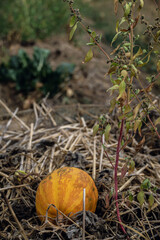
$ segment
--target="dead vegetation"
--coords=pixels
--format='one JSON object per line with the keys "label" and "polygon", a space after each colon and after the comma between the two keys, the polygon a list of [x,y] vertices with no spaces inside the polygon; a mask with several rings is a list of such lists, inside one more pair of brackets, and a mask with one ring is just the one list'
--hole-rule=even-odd
{"label": "dead vegetation", "polygon": [[[8,108],[4,102],[0,101],[0,104],[4,111],[3,115],[1,115],[0,160],[0,193],[1,197],[0,212],[0,239],[82,239],[82,232],[85,231],[85,239],[126,239],[118,226],[115,205],[114,196],[111,194],[114,182],[113,175],[113,169],[101,145],[101,140],[100,136],[93,137],[92,128],[97,119],[97,106],[78,105],[72,106],[72,115],[69,116],[69,107],[65,106],[65,112],[62,108],[50,107],[44,98],[40,104],[34,103],[33,110],[29,110],[19,113],[17,109],[14,113]],[[130,239],[160,239],[160,168],[159,157],[160,151],[159,146],[148,146],[144,144],[139,151],[138,147],[138,142],[135,141],[132,145],[128,145],[125,150],[121,150],[119,169],[119,201],[121,217],[127,232]],[[46,220],[45,224],[41,224],[36,215],[35,204],[35,196],[37,187],[40,181],[49,173],[63,166],[71,166],[78,167],[88,172],[95,180],[99,194],[98,206],[95,214],[86,211],[85,224],[85,230],[82,224],[83,220],[83,213],[81,212],[71,220],[65,216],[63,222],[57,222],[57,226]],[[116,115],[112,116],[105,114],[108,121],[112,126],[111,138],[109,142],[106,146],[108,155],[114,165],[115,158],[118,132]],[[150,181],[152,189],[156,190],[153,192],[154,200],[153,206],[149,207],[148,200],[151,190],[145,190],[145,201],[141,208],[136,196],[140,190],[140,185],[146,178]],[[135,168],[133,172],[122,177],[126,159],[131,159],[135,161]],[[100,113],[107,111],[100,106],[99,106]],[[133,197],[131,202],[129,197],[131,193]]]}

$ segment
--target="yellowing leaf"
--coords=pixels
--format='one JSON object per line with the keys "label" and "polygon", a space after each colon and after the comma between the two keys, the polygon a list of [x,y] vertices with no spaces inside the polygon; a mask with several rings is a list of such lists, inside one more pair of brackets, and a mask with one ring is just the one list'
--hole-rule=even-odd
{"label": "yellowing leaf", "polygon": [[131,108],[129,104],[128,103],[125,107],[124,114],[125,114],[131,111]]}
{"label": "yellowing leaf", "polygon": [[93,135],[94,137],[97,133],[99,129],[99,124],[95,124],[97,125],[94,125],[93,130]]}
{"label": "yellowing leaf", "polygon": [[128,72],[126,70],[122,70],[121,72],[121,76],[125,77],[124,78],[125,80],[128,75]]}
{"label": "yellowing leaf", "polygon": [[135,163],[132,159],[129,163],[129,174],[130,174],[134,171],[135,167]]}
{"label": "yellowing leaf", "polygon": [[115,85],[113,86],[108,89],[107,88],[107,92],[111,90],[115,90],[119,89],[119,85]]}
{"label": "yellowing leaf", "polygon": [[140,191],[137,196],[137,200],[139,201],[141,208],[145,200],[144,197],[144,192],[142,191]]}
{"label": "yellowing leaf", "polygon": [[105,133],[104,134],[106,143],[107,141],[108,143],[110,131],[111,130],[111,126],[112,125],[108,124],[105,129]]}
{"label": "yellowing leaf", "polygon": [[110,112],[111,114],[114,109],[116,104],[116,99],[112,99],[110,102],[109,114]]}
{"label": "yellowing leaf", "polygon": [[148,201],[150,209],[152,207],[154,203],[154,198],[153,194],[150,194]]}
{"label": "yellowing leaf", "polygon": [[156,119],[155,124],[156,125],[160,124],[160,117]]}
{"label": "yellowing leaf", "polygon": [[116,40],[118,36],[120,33],[121,32],[117,32],[115,36],[114,36],[112,40],[111,45],[112,47],[112,45]]}
{"label": "yellowing leaf", "polygon": [[121,96],[122,98],[124,93],[125,93],[126,84],[124,80],[120,83],[119,88],[119,97],[118,95],[117,100],[121,98]]}
{"label": "yellowing leaf", "polygon": [[143,54],[143,50],[139,47],[138,51],[137,52],[133,57],[133,59],[134,59]]}
{"label": "yellowing leaf", "polygon": [[77,28],[77,22],[72,28],[70,32],[69,40],[71,40]]}
{"label": "yellowing leaf", "polygon": [[140,124],[141,124],[141,120],[140,119],[136,119],[138,120],[135,120],[134,125],[134,133],[136,133],[137,129],[138,129]]}
{"label": "yellowing leaf", "polygon": [[133,115],[134,119],[135,119],[141,106],[141,103],[139,103],[135,108],[133,111]]}
{"label": "yellowing leaf", "polygon": [[87,53],[85,57],[85,62],[89,62],[93,57],[93,53],[91,47],[90,49]]}
{"label": "yellowing leaf", "polygon": [[157,65],[157,72],[160,72],[160,60],[158,60]]}
{"label": "yellowing leaf", "polygon": [[140,9],[143,8],[144,4],[144,0],[140,0],[140,4],[139,7]]}
{"label": "yellowing leaf", "polygon": [[119,19],[116,23],[116,30],[117,34],[119,31],[118,32],[119,24]]}

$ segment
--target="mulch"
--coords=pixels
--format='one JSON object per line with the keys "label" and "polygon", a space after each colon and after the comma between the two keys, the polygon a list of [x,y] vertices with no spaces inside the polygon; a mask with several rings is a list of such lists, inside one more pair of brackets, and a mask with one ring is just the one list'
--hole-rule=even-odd
{"label": "mulch", "polygon": [[[104,106],[103,111],[108,124],[109,122],[112,126],[109,143],[105,143],[105,149],[103,149],[101,135],[93,136],[93,126],[98,120],[98,115],[97,108],[102,114],[102,106],[94,105],[79,105],[60,107],[49,106],[44,98],[39,104],[34,102],[32,109],[19,112],[19,110],[11,111],[1,99],[0,102],[1,107],[4,110],[0,117],[0,229],[0,239],[82,239],[82,235],[85,231],[85,239],[126,239],[119,226],[117,218],[113,189],[114,189],[114,170],[112,166],[115,162],[117,142],[119,132],[117,114],[109,115]],[[118,172],[119,190],[119,203],[120,213],[123,224],[130,239],[152,239],[156,240],[160,239],[160,149],[156,141],[155,145],[145,144],[142,146],[135,140],[120,151],[120,159]],[[35,203],[35,196],[38,185],[43,178],[54,170],[63,166],[73,166],[82,169],[90,174],[95,181],[99,194],[97,208],[95,213],[85,212],[85,230],[83,224],[83,212],[80,212],[71,219],[67,216],[61,221],[56,224],[51,223],[46,217],[46,221],[42,224],[39,220],[36,214]],[[142,183],[145,179],[149,179],[150,185],[149,189],[144,189],[145,196],[145,200],[141,207],[137,197]],[[135,163],[135,167],[133,171],[128,171],[128,165],[125,163],[133,160]],[[152,192],[154,199],[153,205],[149,206],[148,200]],[[72,115],[67,114],[72,110]],[[148,143],[152,142],[148,139]]]}

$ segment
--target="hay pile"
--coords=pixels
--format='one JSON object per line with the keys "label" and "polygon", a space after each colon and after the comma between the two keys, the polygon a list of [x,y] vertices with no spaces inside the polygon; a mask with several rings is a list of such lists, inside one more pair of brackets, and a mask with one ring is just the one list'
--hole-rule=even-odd
{"label": "hay pile", "polygon": [[[112,194],[114,185],[113,170],[110,160],[114,163],[119,130],[117,127],[117,122],[116,117],[112,118],[106,114],[107,121],[112,124],[112,129],[110,141],[106,146],[108,158],[102,146],[100,136],[93,137],[92,128],[98,117],[86,110],[77,108],[77,112],[73,118],[67,116],[67,108],[65,116],[59,113],[57,115],[63,118],[65,124],[59,124],[60,120],[56,120],[56,110],[51,109],[44,101],[40,104],[34,104],[33,110],[23,112],[23,116],[19,114],[17,109],[13,112],[0,100],[1,106],[5,113],[1,115],[0,130],[0,227],[0,239],[82,239],[83,225],[82,226],[83,213],[81,212],[70,221],[66,218],[61,222],[56,225],[47,221],[42,225],[36,215],[35,204],[35,196],[37,187],[39,183],[46,175],[54,170],[63,166],[71,166],[78,167],[88,172],[95,180],[99,193],[99,197],[97,209],[95,214],[86,211],[85,239],[126,239],[118,225],[116,213],[114,197]],[[154,152],[146,145],[141,147],[141,151],[137,150],[137,142],[121,151],[119,169],[119,204],[121,216],[123,222],[130,239],[160,239],[160,165],[159,150]],[[145,201],[141,208],[136,196],[140,190],[140,185],[147,177],[151,184],[150,188],[145,190]],[[125,167],[126,160],[135,160],[135,168],[133,172],[122,177]],[[149,207],[148,201],[151,191],[154,197],[153,207]],[[130,195],[133,198],[131,202]]]}

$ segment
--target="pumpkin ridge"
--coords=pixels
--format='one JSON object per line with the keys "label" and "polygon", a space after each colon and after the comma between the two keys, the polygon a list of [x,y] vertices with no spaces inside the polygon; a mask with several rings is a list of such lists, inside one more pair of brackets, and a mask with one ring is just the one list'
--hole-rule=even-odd
{"label": "pumpkin ridge", "polygon": [[[98,192],[94,182],[90,175],[86,172],[78,168],[70,167],[64,167],[53,171],[50,175],[40,182],[37,190],[36,197],[36,210],[38,215],[43,215],[45,216],[47,208],[51,204],[55,205],[58,210],[62,211],[66,215],[70,214],[71,217],[73,214],[83,210],[83,189],[86,188],[86,209],[93,212],[95,211],[98,198]],[[58,214],[55,208],[51,206],[48,212],[48,216],[54,218]]]}

